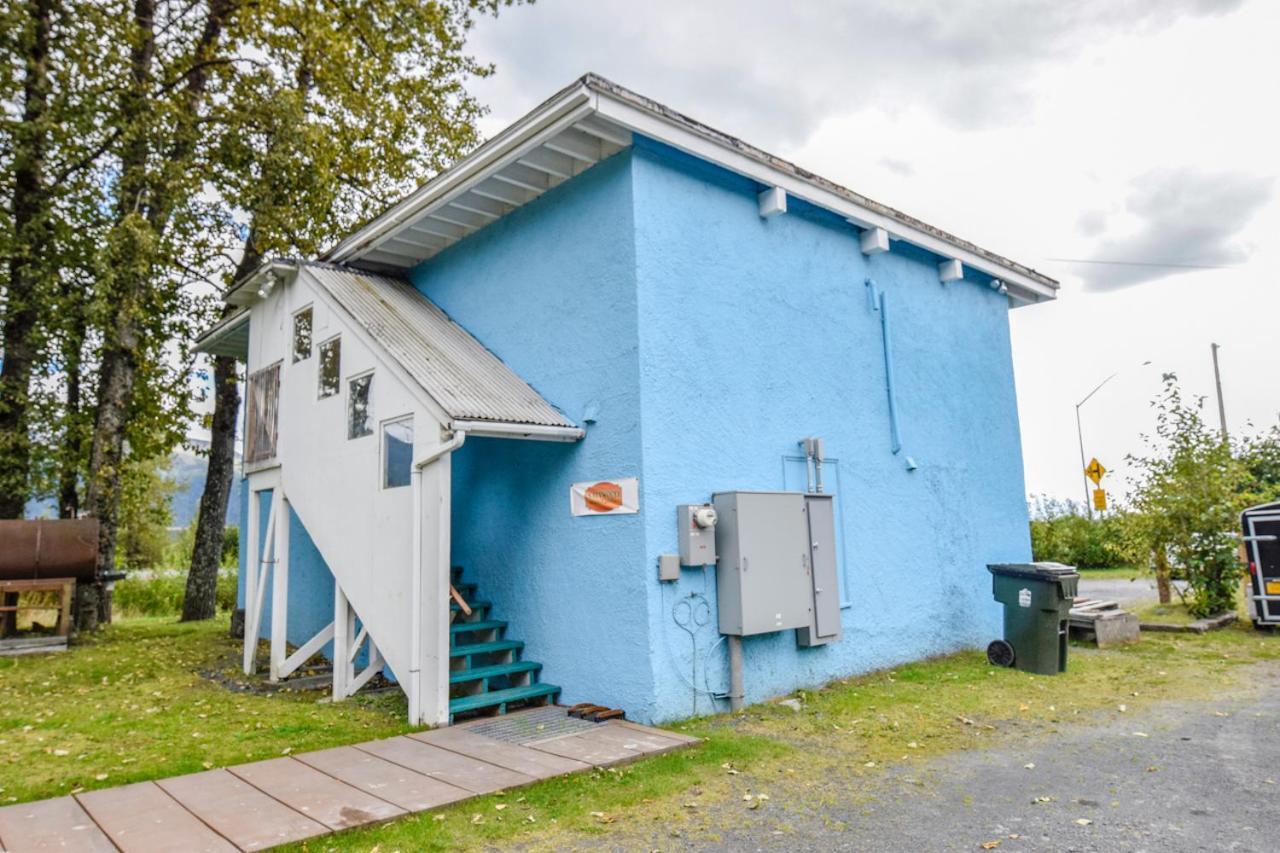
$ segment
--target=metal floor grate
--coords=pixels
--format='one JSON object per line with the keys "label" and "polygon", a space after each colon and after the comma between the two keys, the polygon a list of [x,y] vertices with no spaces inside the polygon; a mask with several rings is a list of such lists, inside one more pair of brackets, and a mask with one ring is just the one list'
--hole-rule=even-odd
{"label": "metal floor grate", "polygon": [[567,708],[559,706],[545,706],[485,719],[466,724],[466,730],[499,740],[520,745],[555,737],[577,733],[592,729],[599,724],[567,716]]}

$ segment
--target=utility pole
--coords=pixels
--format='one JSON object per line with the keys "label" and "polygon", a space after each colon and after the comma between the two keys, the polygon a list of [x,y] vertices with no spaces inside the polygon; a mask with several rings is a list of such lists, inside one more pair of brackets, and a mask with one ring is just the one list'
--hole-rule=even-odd
{"label": "utility pole", "polygon": [[1228,440],[1228,434],[1223,396],[1220,376],[1219,365],[1218,351],[1220,347],[1217,343],[1211,343],[1211,349],[1214,371],[1221,434],[1224,441]]}

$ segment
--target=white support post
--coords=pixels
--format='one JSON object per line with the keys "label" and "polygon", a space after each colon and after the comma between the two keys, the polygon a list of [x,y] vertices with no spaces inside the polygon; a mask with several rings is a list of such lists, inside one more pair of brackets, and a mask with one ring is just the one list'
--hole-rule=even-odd
{"label": "white support post", "polygon": [[257,644],[261,626],[261,620],[266,588],[271,574],[270,570],[276,554],[275,539],[281,496],[278,488],[273,491],[273,496],[266,529],[260,552],[256,542],[252,543],[254,551],[258,556],[249,579],[253,590],[252,597],[247,596],[244,670],[246,674],[251,675],[256,671]]}
{"label": "white support post", "polygon": [[285,660],[280,669],[280,678],[285,677],[293,672],[319,651],[335,636],[334,624],[332,621]]}
{"label": "white support post", "polygon": [[272,603],[270,649],[270,681],[277,682],[285,676],[284,667],[287,655],[287,637],[290,511],[288,500],[280,486],[274,494],[279,498],[274,503],[280,516],[275,525],[274,550],[275,563],[272,578]]}
{"label": "white support post", "polygon": [[260,492],[250,487],[248,494],[248,509],[247,528],[245,532],[245,562],[242,568],[245,579],[244,618],[243,626],[244,636],[242,659],[242,669],[245,674],[251,674],[256,640],[250,630],[250,614],[256,591],[256,581],[259,556],[259,542]]}
{"label": "white support post", "polygon": [[384,663],[380,651],[370,637],[368,645],[369,649],[369,662],[365,669],[352,679],[349,689],[349,695],[353,695],[367,684],[382,668]]}
{"label": "white support post", "polygon": [[349,687],[351,679],[350,649],[353,643],[353,624],[349,603],[339,584],[335,582],[333,678],[332,701],[341,701],[349,695]]}

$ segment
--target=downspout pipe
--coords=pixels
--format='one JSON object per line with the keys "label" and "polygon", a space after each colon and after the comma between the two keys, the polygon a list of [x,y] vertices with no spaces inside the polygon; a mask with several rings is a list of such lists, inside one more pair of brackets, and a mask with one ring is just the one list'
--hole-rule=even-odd
{"label": "downspout pipe", "polygon": [[437,447],[426,456],[414,463],[411,472],[411,481],[413,501],[411,602],[411,629],[410,692],[409,699],[411,723],[420,725],[422,712],[421,703],[422,614],[421,607],[423,562],[422,543],[422,473],[424,469],[440,459],[462,447],[466,438],[466,431],[454,431],[451,439]]}

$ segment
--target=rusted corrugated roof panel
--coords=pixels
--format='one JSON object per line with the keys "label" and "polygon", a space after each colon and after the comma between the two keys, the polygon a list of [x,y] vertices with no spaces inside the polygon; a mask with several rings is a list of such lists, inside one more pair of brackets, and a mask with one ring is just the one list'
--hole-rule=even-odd
{"label": "rusted corrugated roof panel", "polygon": [[575,426],[489,350],[405,280],[307,262],[300,265],[300,275],[306,275],[325,290],[453,419],[571,428]]}

